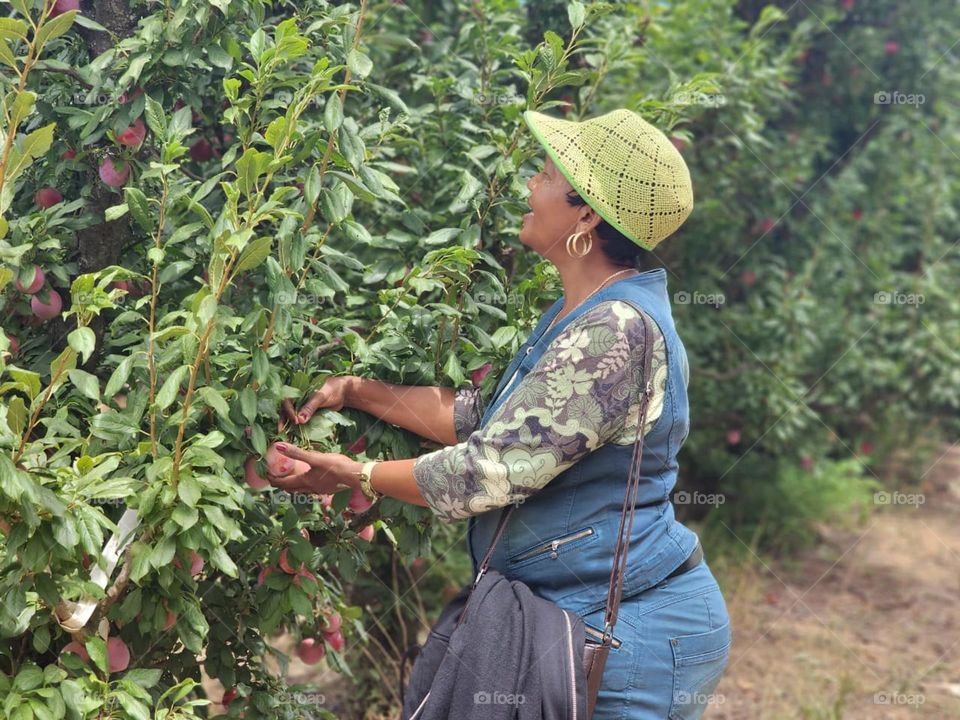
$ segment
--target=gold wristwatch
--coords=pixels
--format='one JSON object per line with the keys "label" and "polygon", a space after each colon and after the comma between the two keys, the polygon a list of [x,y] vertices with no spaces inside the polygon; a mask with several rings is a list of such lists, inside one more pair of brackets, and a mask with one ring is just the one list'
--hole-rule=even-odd
{"label": "gold wristwatch", "polygon": [[362,468],[358,473],[360,480],[360,489],[365,496],[374,501],[383,495],[372,487],[371,480],[372,468],[380,461],[372,460],[363,464]]}

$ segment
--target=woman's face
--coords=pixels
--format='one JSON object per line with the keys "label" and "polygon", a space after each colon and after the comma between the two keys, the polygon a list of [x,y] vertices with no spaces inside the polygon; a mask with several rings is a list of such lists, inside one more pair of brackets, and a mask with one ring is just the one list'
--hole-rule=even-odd
{"label": "woman's face", "polygon": [[527,181],[527,185],[531,192],[528,201],[532,211],[524,215],[518,239],[524,244],[540,254],[548,257],[558,252],[564,252],[567,236],[579,230],[588,231],[597,225],[601,218],[587,205],[571,207],[565,196],[574,189],[555,165],[550,157],[546,157],[542,170]]}

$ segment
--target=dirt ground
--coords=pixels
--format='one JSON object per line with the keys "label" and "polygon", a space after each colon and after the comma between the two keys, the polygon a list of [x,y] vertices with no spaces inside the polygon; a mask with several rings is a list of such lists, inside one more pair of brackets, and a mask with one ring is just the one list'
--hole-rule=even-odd
{"label": "dirt ground", "polygon": [[730,665],[703,720],[853,720],[960,719],[960,444],[946,452],[924,480],[924,504],[885,505],[856,532],[825,532],[822,544],[786,567],[764,565],[760,561],[736,574],[728,573],[725,586],[734,634]]}
{"label": "dirt ground", "polygon": [[[960,720],[960,444],[945,450],[923,479],[923,504],[891,504],[881,507],[856,531],[823,528],[819,545],[788,563],[766,563],[757,558],[748,566],[714,570],[723,583],[734,630],[730,664],[703,719],[711,720]],[[294,657],[287,680],[294,682],[316,682],[328,692],[344,685],[332,671],[305,665]],[[212,698],[223,696],[214,681],[205,683]],[[337,697],[326,697],[325,708],[337,712]],[[289,648],[290,638],[277,638],[271,644]]]}

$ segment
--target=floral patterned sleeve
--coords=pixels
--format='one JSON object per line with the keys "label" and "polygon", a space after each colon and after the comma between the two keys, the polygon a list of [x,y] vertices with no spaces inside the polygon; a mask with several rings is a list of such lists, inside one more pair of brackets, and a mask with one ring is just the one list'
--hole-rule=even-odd
{"label": "floral patterned sleeve", "polygon": [[[430,508],[444,521],[451,522],[506,505],[526,497],[547,485],[553,478],[605,443],[631,444],[636,437],[642,381],[643,322],[638,311],[626,302],[614,300],[599,303],[574,321],[556,337],[529,373],[520,381],[482,429],[471,419],[480,412],[476,394],[469,389],[457,395],[461,412],[456,424],[461,442],[417,457],[413,470],[420,491]],[[644,433],[648,432],[662,412],[667,370],[664,338],[653,319],[653,390]]]}
{"label": "floral patterned sleeve", "polygon": [[454,422],[457,442],[464,442],[474,430],[478,428],[485,409],[485,404],[478,387],[466,386],[456,390],[454,401]]}

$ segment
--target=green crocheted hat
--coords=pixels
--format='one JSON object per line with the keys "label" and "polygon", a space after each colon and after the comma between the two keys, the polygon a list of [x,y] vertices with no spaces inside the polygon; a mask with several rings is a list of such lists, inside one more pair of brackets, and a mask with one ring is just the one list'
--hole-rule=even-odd
{"label": "green crocheted hat", "polygon": [[524,111],[523,116],[534,135],[575,190],[602,218],[639,246],[649,250],[678,229],[693,209],[693,192],[688,168],[679,152],[663,133],[629,109],[617,109],[606,114],[579,122],[559,119],[534,111]]}

